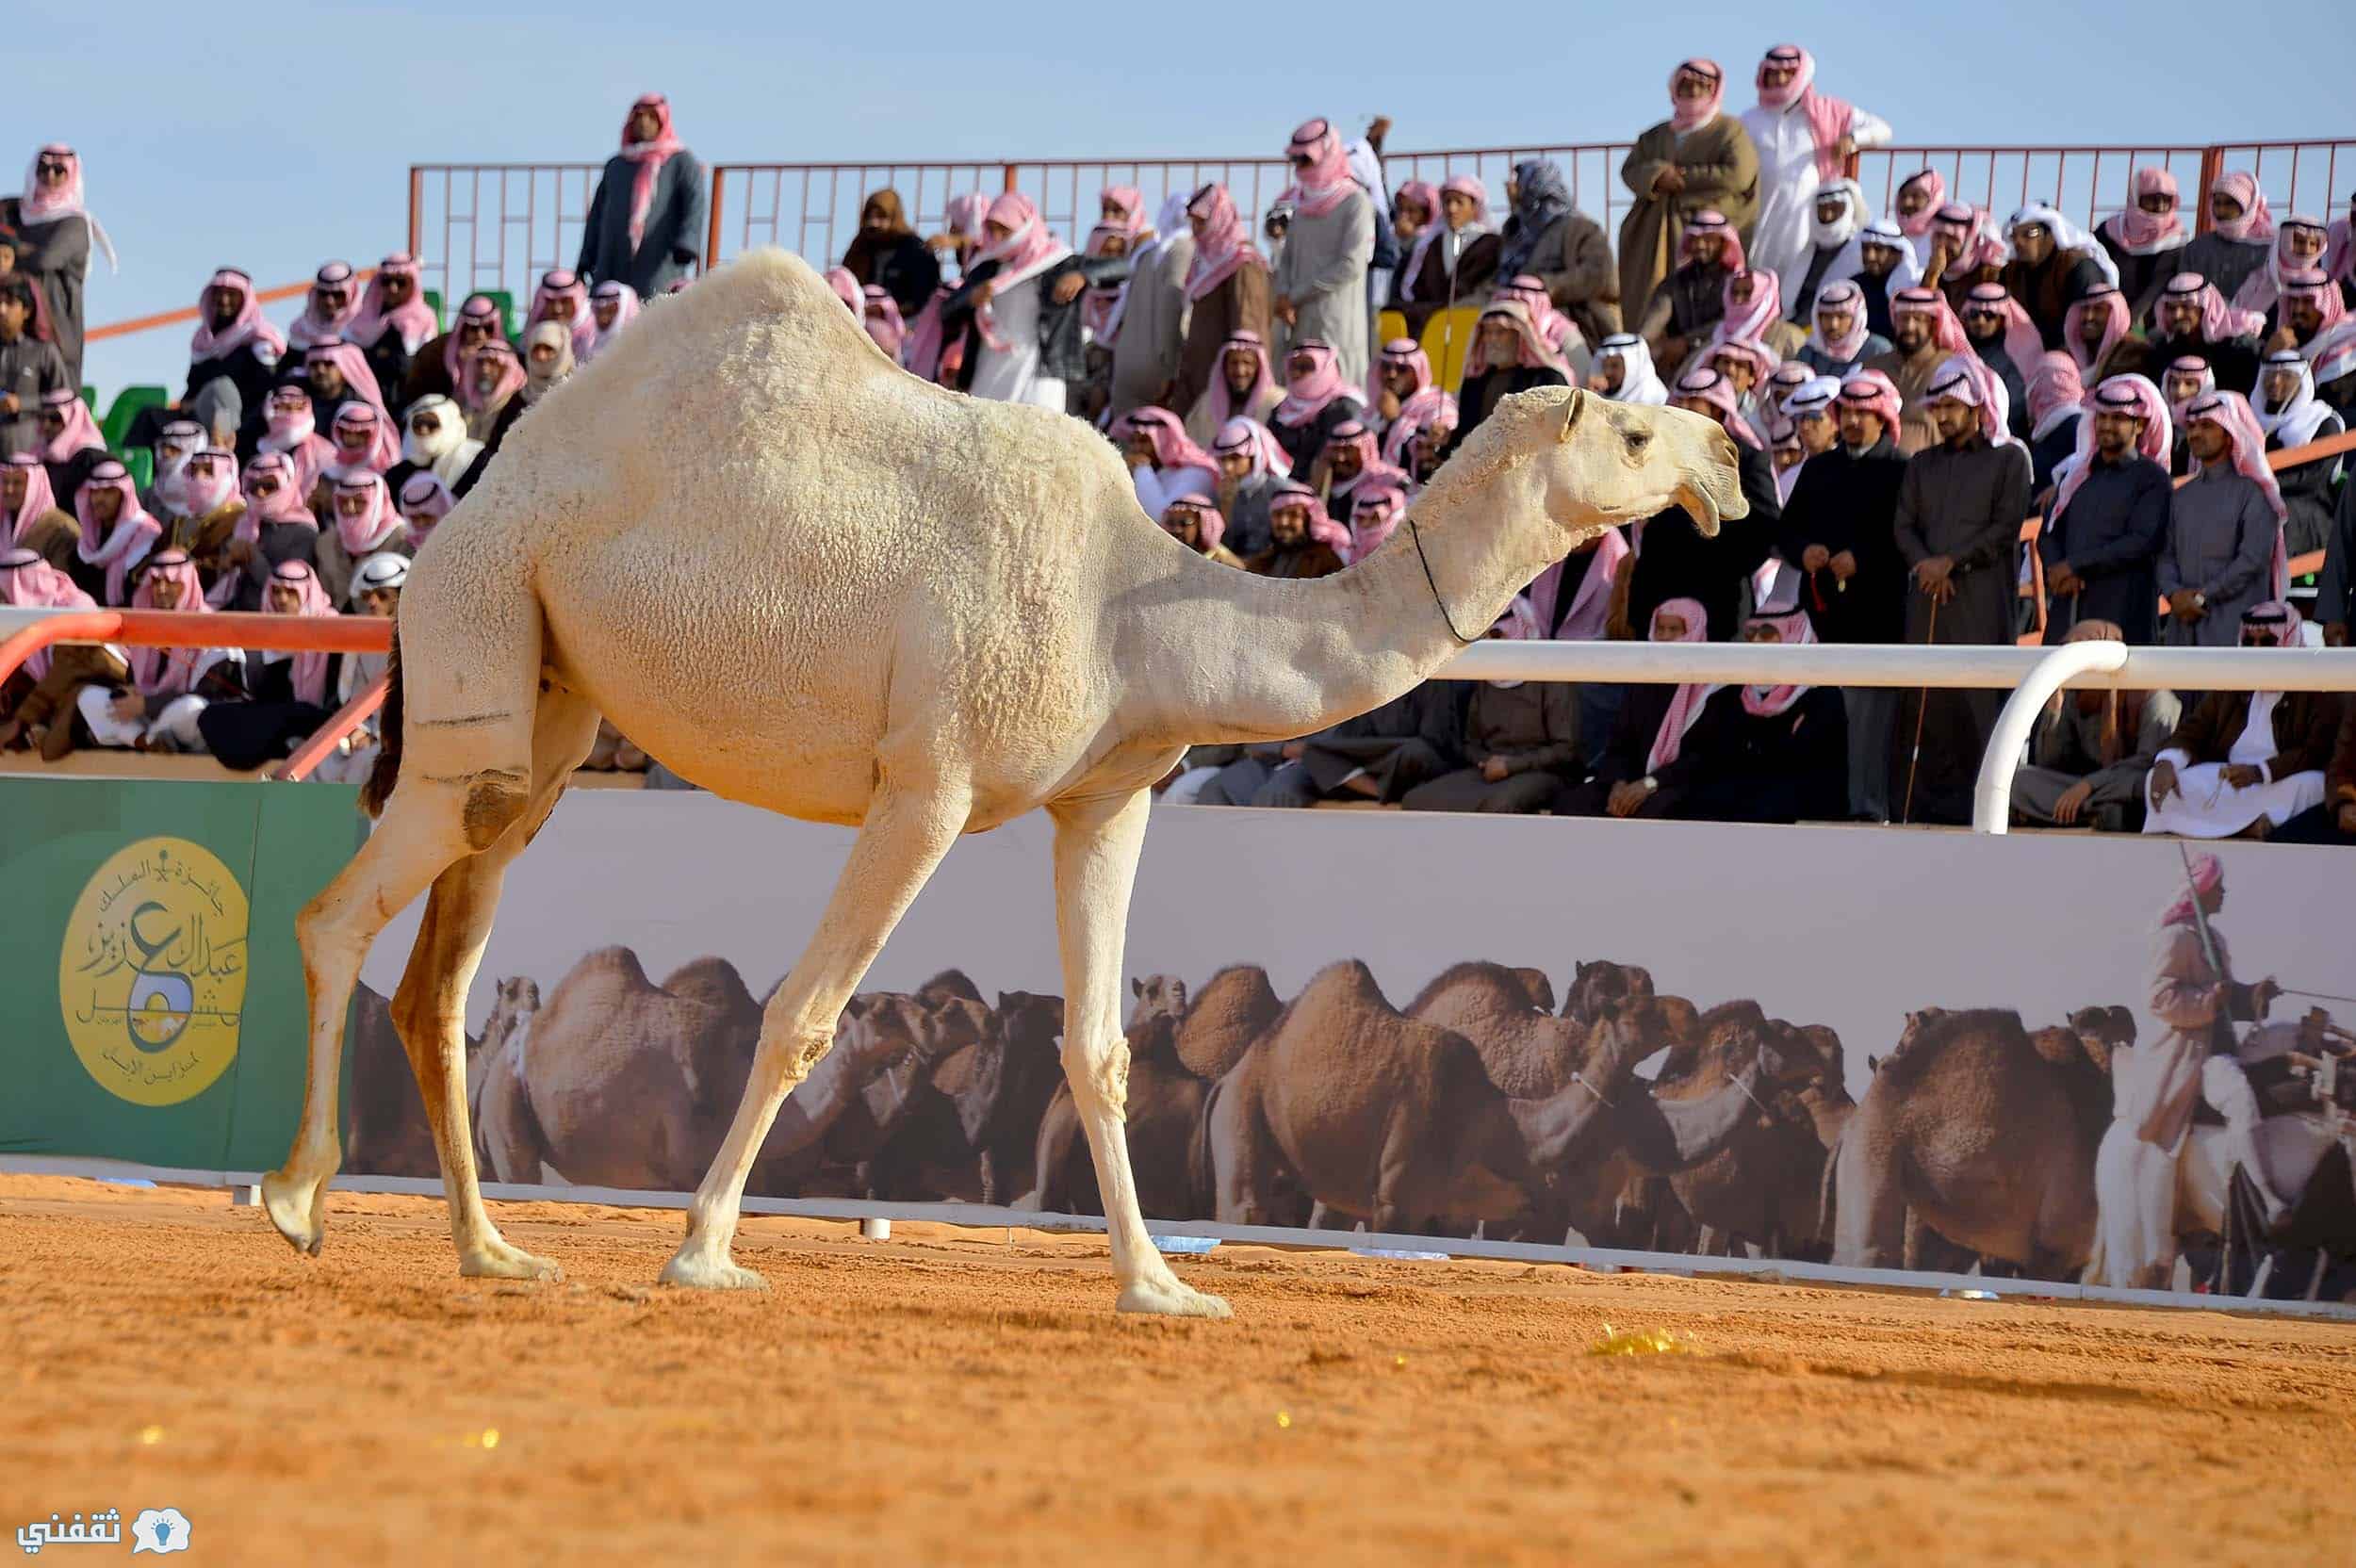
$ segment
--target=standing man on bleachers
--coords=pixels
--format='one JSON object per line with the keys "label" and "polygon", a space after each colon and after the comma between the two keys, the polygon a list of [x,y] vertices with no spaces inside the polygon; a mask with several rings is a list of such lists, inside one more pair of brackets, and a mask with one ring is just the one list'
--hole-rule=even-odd
{"label": "standing man on bleachers", "polygon": [[708,206],[705,170],[673,132],[670,106],[662,94],[646,94],[633,104],[625,124],[619,151],[607,164],[588,210],[576,272],[589,285],[614,279],[630,285],[642,300],[655,300],[702,259]]}

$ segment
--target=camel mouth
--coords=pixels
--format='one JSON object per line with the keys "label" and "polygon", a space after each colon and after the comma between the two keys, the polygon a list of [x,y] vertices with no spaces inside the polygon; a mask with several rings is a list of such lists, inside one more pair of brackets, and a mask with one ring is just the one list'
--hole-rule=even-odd
{"label": "camel mouth", "polygon": [[1714,537],[1720,531],[1721,510],[1707,487],[1701,483],[1689,482],[1682,488],[1678,500],[1703,537]]}

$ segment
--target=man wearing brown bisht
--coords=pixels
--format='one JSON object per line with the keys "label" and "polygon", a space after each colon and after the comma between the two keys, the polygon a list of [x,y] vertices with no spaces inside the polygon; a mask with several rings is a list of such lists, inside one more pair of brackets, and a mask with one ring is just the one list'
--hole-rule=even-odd
{"label": "man wearing brown bisht", "polygon": [[1758,157],[1740,119],[1721,112],[1725,76],[1714,61],[1697,58],[1681,62],[1671,77],[1672,116],[1644,132],[1622,165],[1621,175],[1635,200],[1621,227],[1619,239],[1620,300],[1625,310],[1640,310],[1679,256],[1687,220],[1708,209],[1724,215],[1747,243],[1758,207]]}

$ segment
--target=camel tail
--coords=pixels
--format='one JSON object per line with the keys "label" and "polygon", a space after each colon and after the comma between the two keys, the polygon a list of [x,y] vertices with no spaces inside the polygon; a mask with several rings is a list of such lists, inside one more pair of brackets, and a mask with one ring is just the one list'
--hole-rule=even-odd
{"label": "camel tail", "polygon": [[379,720],[379,755],[359,797],[359,808],[368,818],[380,817],[397,784],[402,751],[402,683],[399,637],[397,632],[391,645],[385,676],[386,691]]}

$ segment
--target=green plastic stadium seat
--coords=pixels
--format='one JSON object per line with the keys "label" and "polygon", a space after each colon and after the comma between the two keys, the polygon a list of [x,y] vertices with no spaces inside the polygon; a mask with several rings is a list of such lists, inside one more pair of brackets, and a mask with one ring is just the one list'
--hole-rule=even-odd
{"label": "green plastic stadium seat", "polygon": [[422,292],[422,297],[433,315],[437,332],[446,330],[446,319],[443,310],[443,299],[440,291],[429,289]]}
{"label": "green plastic stadium seat", "polygon": [[512,341],[519,340],[523,330],[523,321],[513,294],[506,290],[478,290],[499,306],[507,337]]}
{"label": "green plastic stadium seat", "polygon": [[123,462],[136,488],[143,493],[150,487],[154,475],[154,453],[151,448],[140,447],[118,453],[119,461]]}
{"label": "green plastic stadium seat", "polygon": [[[169,406],[172,399],[164,385],[128,385],[119,393],[99,422],[102,433],[109,449],[121,452],[129,430],[139,415],[149,409]],[[90,390],[86,388],[84,394],[95,413],[97,404]]]}

